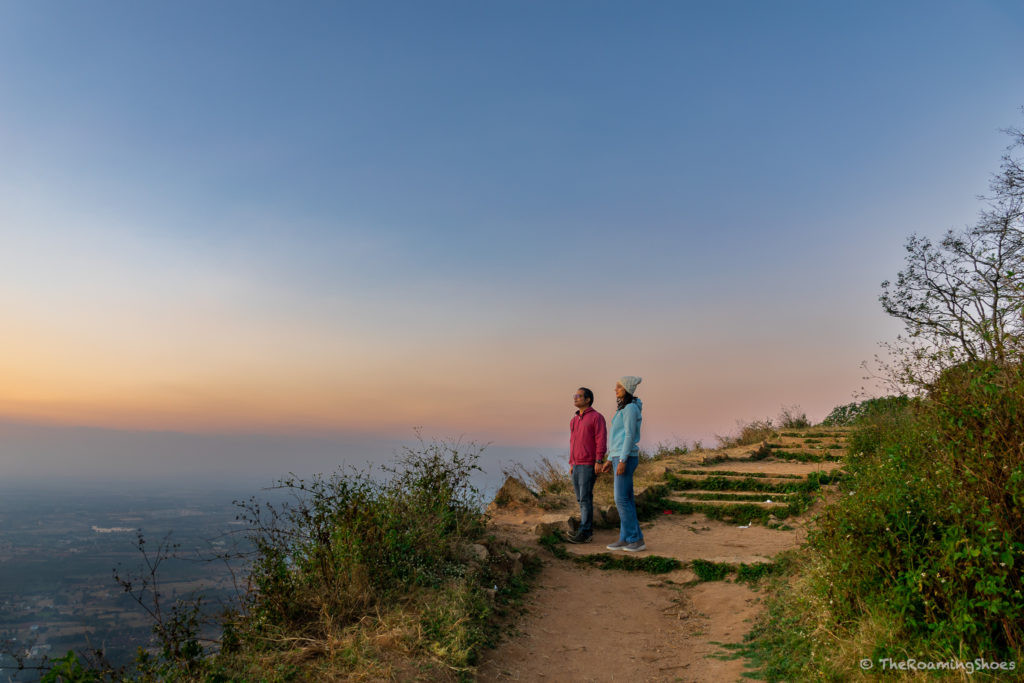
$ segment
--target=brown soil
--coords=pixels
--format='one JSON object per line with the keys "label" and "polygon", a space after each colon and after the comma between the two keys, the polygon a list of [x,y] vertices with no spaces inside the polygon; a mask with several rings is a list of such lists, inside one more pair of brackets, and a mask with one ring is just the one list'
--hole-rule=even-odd
{"label": "brown soil", "polygon": [[[618,570],[604,571],[557,559],[536,544],[535,526],[543,522],[563,521],[578,511],[572,499],[563,511],[546,511],[520,504],[491,508],[493,529],[516,543],[536,548],[545,563],[527,599],[526,611],[510,628],[509,637],[486,655],[478,671],[479,680],[620,681],[739,681],[746,670],[745,660],[734,658],[721,644],[740,642],[762,612],[764,592],[730,580],[699,583],[689,567],[658,576]],[[772,561],[779,553],[798,547],[806,537],[807,524],[820,507],[820,503],[802,516],[784,519],[787,529],[768,528],[755,524],[745,527],[709,519],[704,515],[660,515],[643,525],[647,554],[674,557],[685,564],[697,559],[734,564]],[[753,447],[729,449],[730,460],[714,462],[718,452],[691,453],[642,464],[635,481],[638,493],[646,485],[662,483],[666,472],[695,469],[806,475],[815,471],[830,471],[843,465],[836,462],[814,463],[746,459]],[[593,543],[563,546],[572,554],[612,553],[604,545],[618,539],[617,529],[596,529]],[[610,485],[600,482],[595,492],[595,506],[610,503]],[[801,440],[790,437],[785,440],[799,446]]]}

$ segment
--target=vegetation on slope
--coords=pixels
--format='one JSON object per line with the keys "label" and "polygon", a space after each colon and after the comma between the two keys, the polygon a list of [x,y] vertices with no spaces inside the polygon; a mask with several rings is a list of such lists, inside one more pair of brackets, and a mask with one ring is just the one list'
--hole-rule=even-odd
{"label": "vegetation on slope", "polygon": [[382,482],[359,470],[306,481],[290,477],[279,484],[295,497],[292,503],[275,506],[253,500],[239,505],[254,552],[249,558],[246,589],[238,603],[218,617],[219,640],[211,644],[203,641],[201,612],[196,601],[182,601],[157,611],[157,652],[140,652],[133,668],[119,670],[81,661],[70,654],[47,674],[53,681],[131,680],[138,681],[289,681],[387,678],[445,680],[471,677],[479,652],[498,636],[494,617],[522,591],[536,561],[488,536],[478,493],[469,483],[481,450],[471,444],[465,449],[456,444],[423,444],[419,450],[407,449]]}
{"label": "vegetation on slope", "polygon": [[864,412],[851,439],[842,499],[825,509],[809,538],[808,553],[790,591],[779,591],[770,605],[769,617],[753,634],[747,649],[761,664],[761,674],[770,680],[795,680],[818,676],[845,678],[855,674],[863,658],[900,660],[1020,662],[1024,637],[1024,599],[1021,570],[1024,559],[1024,366],[977,361],[947,369],[920,401],[887,401],[887,409]]}

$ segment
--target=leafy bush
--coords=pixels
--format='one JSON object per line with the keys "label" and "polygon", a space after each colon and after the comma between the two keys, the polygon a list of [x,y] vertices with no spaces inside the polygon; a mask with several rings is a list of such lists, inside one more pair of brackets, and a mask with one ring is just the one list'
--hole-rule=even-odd
{"label": "leafy bush", "polygon": [[[855,642],[861,656],[902,658],[1020,660],[1024,638],[1024,588],[1020,570],[1024,560],[1024,367],[975,361],[944,371],[923,399],[886,401],[884,410],[868,410],[857,418],[858,427],[851,437],[842,499],[824,510],[808,539],[812,555],[806,570],[805,590],[799,595],[787,593],[774,613],[773,633],[790,626],[811,634],[811,660],[794,662],[784,679],[801,679],[814,672],[830,671],[838,678],[853,676],[856,659],[840,660],[828,653],[850,653],[846,643]],[[815,628],[793,617],[806,608],[789,609],[798,603],[815,605]],[[765,635],[764,648],[779,637]]]}
{"label": "leafy bush", "polygon": [[869,399],[838,406],[832,410],[828,416],[822,421],[822,426],[851,426],[856,425],[874,416],[886,413],[900,412],[908,406],[912,399],[904,395],[896,395]]}
{"label": "leafy bush", "polygon": [[[478,653],[496,637],[495,614],[525,589],[525,579],[536,567],[535,561],[489,536],[479,494],[469,482],[483,448],[452,443],[422,443],[418,449],[405,449],[380,480],[355,470],[305,480],[289,476],[277,484],[292,500],[276,504],[236,501],[253,550],[248,562],[248,590],[238,604],[221,615],[219,648],[204,650],[198,643],[197,609],[174,612],[188,618],[178,630],[160,630],[161,651],[154,655],[140,651],[134,672],[117,672],[117,679],[145,681],[237,681],[333,680],[357,676],[377,679],[419,677],[442,679],[470,675]],[[60,661],[61,673],[76,666],[75,660]]]}

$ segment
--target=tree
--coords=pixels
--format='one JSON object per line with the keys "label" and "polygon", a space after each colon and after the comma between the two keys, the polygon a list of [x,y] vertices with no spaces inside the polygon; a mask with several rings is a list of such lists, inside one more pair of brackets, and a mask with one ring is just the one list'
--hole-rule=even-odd
{"label": "tree", "polygon": [[887,313],[903,321],[907,335],[888,347],[896,354],[898,381],[911,386],[925,386],[945,368],[971,360],[987,360],[1002,363],[1024,359],[1024,173],[1024,163],[1013,153],[1024,146],[1024,131],[1012,129],[1006,131],[1013,139],[1002,159],[1000,170],[990,181],[991,196],[979,198],[986,202],[976,224],[961,231],[949,230],[937,246],[925,237],[911,234],[906,243],[905,269],[899,272],[895,282],[883,281],[880,302]]}

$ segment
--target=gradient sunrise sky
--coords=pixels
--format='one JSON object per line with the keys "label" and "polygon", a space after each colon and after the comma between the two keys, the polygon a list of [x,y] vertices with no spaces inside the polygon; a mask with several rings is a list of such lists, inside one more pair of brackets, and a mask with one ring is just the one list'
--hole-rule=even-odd
{"label": "gradient sunrise sky", "polygon": [[879,283],[900,269],[905,237],[970,224],[1008,139],[999,129],[1021,125],[1024,100],[1024,5],[1018,2],[216,2],[7,2],[0,11],[0,476],[38,474],[73,461],[83,468],[120,437],[123,454],[161,451],[164,464],[196,449],[240,462],[286,452],[297,443],[393,444],[411,438],[414,425],[431,435],[489,440],[506,453],[564,448],[573,390],[583,384],[598,392],[597,408],[610,415],[616,377],[640,374],[646,444],[730,432],[737,420],[777,415],[782,405],[798,404],[816,421],[864,385],[861,363],[901,329],[878,306]]}

